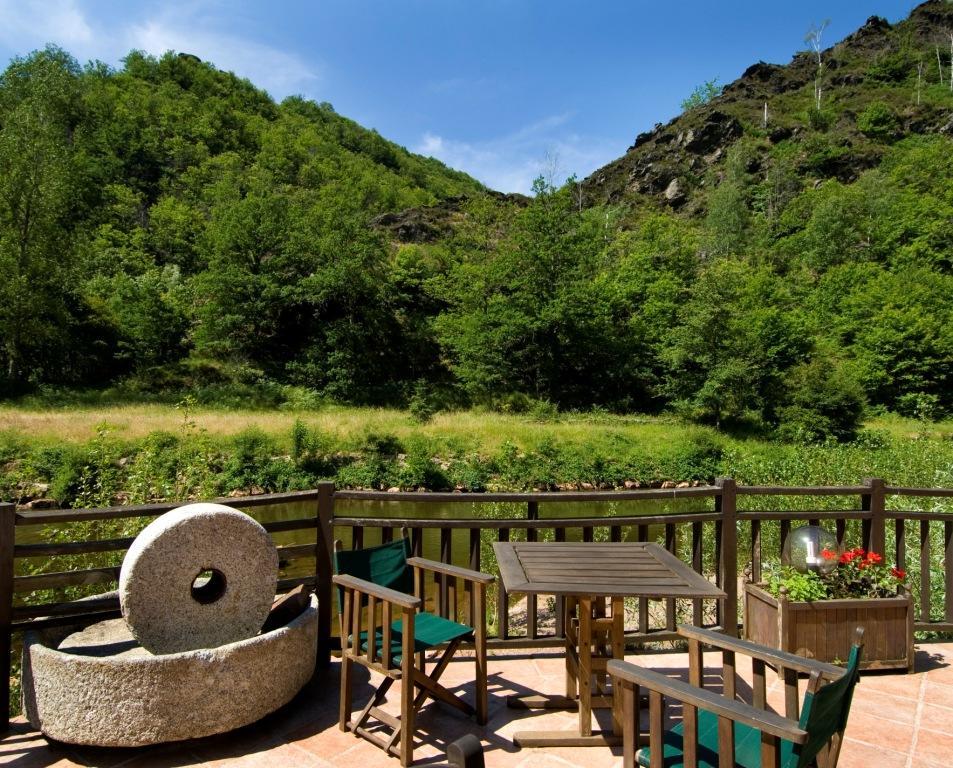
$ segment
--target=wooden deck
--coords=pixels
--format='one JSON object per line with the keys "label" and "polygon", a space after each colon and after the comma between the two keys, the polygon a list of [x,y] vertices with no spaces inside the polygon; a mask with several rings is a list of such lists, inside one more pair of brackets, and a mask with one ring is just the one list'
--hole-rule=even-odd
{"label": "wooden deck", "polygon": [[[293,702],[259,723],[225,735],[173,745],[123,750],[79,748],[49,743],[19,718],[10,733],[0,741],[0,764],[24,768],[64,768],[90,766],[134,768],[197,765],[236,768],[393,768],[399,764],[372,745],[337,729],[338,662],[334,660],[328,673],[312,682]],[[865,673],[856,692],[839,768],[866,768],[871,765],[889,765],[901,768],[947,768],[953,754],[953,643],[925,643],[917,647],[914,675],[897,672]],[[546,748],[517,750],[512,743],[513,732],[528,729],[576,729],[576,713],[561,711],[533,712],[506,708],[506,695],[555,692],[563,690],[564,658],[557,652],[529,654],[495,651],[489,662],[490,720],[484,729],[445,707],[429,705],[420,714],[416,765],[442,766],[445,744],[469,731],[479,736],[485,745],[487,766],[494,768],[598,768],[621,765],[621,748]],[[685,653],[628,655],[628,660],[671,674],[685,674],[688,665]],[[472,664],[464,660],[451,663],[443,679],[451,689],[471,687]],[[717,689],[720,660],[711,655],[707,683]],[[776,707],[782,706],[780,684],[769,693],[769,702]],[[750,670],[741,669],[743,676],[750,680]],[[598,716],[609,718],[608,709]]]}

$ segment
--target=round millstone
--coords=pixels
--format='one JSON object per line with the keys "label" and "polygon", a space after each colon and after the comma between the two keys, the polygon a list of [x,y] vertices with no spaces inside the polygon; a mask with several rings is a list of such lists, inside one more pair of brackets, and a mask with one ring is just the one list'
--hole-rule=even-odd
{"label": "round millstone", "polygon": [[258,633],[269,612],[276,591],[278,564],[277,551],[266,530],[248,515],[223,505],[201,503],[184,506],[163,515],[146,527],[136,538],[127,553],[121,567],[119,582],[119,594],[122,613],[131,633],[143,648],[155,654],[167,654],[203,648],[212,648],[249,638]]}
{"label": "round millstone", "polygon": [[248,639],[214,648],[157,656],[139,647],[122,620],[105,621],[77,632],[68,627],[28,633],[24,636],[22,697],[24,712],[31,724],[52,739],[68,743],[112,747],[132,747],[209,736],[252,723],[290,701],[313,674],[317,644],[317,601],[313,595],[308,608],[286,625]]}

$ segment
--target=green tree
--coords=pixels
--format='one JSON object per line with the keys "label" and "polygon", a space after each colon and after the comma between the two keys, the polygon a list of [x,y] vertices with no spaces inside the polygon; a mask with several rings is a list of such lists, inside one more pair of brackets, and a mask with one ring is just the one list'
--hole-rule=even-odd
{"label": "green tree", "polygon": [[564,407],[585,407],[595,403],[612,404],[637,392],[632,353],[638,341],[627,334],[629,309],[612,278],[600,270],[607,235],[603,217],[597,212],[579,211],[573,200],[571,183],[557,190],[538,178],[533,202],[515,215],[511,229],[502,240],[458,263],[445,283],[443,296],[449,307],[435,321],[438,337],[450,356],[450,367],[474,398],[485,401],[514,392],[552,401]]}
{"label": "green tree", "polygon": [[79,94],[78,67],[65,53],[52,47],[22,59],[15,59],[0,78],[0,275],[0,323],[2,374],[9,386],[22,386],[28,377],[42,375],[43,356],[62,344],[67,326],[72,257],[72,203],[75,177],[69,136],[76,125]]}
{"label": "green tree", "polygon": [[718,84],[718,77],[703,83],[695,88],[689,96],[681,102],[682,111],[687,111],[710,102],[719,96],[723,91],[724,87]]}
{"label": "green tree", "polygon": [[705,219],[706,247],[713,255],[720,256],[731,254],[741,254],[745,252],[751,223],[751,212],[749,199],[751,180],[746,169],[752,154],[751,148],[743,142],[731,147],[721,180],[709,194],[707,215]]}
{"label": "green tree", "polygon": [[141,371],[157,365],[173,363],[186,352],[188,320],[186,296],[180,270],[174,264],[161,268],[152,268],[135,277],[125,272],[119,272],[109,277],[103,275],[91,279],[86,287],[86,301],[91,310],[98,313],[102,321],[112,325],[116,339],[112,358],[122,368]]}
{"label": "green tree", "polygon": [[854,288],[845,300],[844,309],[852,352],[858,364],[860,378],[871,402],[893,408],[906,396],[921,394],[936,395],[945,410],[953,406],[950,384],[953,376],[953,276],[921,267],[900,272],[880,272],[875,279]]}
{"label": "green tree", "polygon": [[860,131],[869,137],[885,141],[895,139],[900,129],[899,120],[895,112],[886,104],[880,101],[869,104],[857,118],[857,126]]}
{"label": "green tree", "polygon": [[810,343],[804,332],[804,321],[784,283],[764,267],[755,267],[738,260],[721,259],[708,265],[692,286],[688,300],[679,309],[677,325],[672,328],[661,354],[667,365],[665,391],[680,410],[691,418],[719,424],[753,415],[769,423],[776,421],[776,409],[781,400],[785,372],[808,351]]}
{"label": "green tree", "polygon": [[864,393],[855,373],[848,366],[826,355],[820,355],[794,366],[787,375],[785,403],[779,413],[779,433],[787,439],[805,442],[821,442],[829,438],[844,441],[852,440],[857,434],[865,409]]}

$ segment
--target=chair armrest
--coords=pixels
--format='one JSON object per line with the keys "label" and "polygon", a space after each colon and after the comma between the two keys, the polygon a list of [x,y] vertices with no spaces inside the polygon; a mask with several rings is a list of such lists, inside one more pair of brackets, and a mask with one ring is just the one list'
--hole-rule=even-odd
{"label": "chair armrest", "polygon": [[332,577],[333,583],[346,589],[351,589],[375,598],[392,603],[400,607],[413,610],[419,609],[422,601],[417,597],[393,590],[347,574],[339,574]]}
{"label": "chair armrest", "polygon": [[495,577],[488,574],[435,561],[418,557],[412,557],[407,559],[407,563],[412,566],[473,582],[484,584],[490,584],[495,581]]}
{"label": "chair armrest", "polygon": [[770,648],[741,639],[728,636],[720,632],[689,625],[678,625],[678,634],[686,638],[696,640],[719,649],[733,651],[761,660],[775,667],[792,668],[807,675],[817,671],[823,678],[830,680],[839,679],[845,672],[844,668],[806,658],[783,651]]}
{"label": "chair armrest", "polygon": [[797,722],[770,711],[759,709],[740,701],[732,700],[706,689],[697,687],[625,661],[609,660],[606,670],[617,680],[658,692],[664,696],[746,725],[766,733],[800,744],[806,742],[809,733],[799,728]]}

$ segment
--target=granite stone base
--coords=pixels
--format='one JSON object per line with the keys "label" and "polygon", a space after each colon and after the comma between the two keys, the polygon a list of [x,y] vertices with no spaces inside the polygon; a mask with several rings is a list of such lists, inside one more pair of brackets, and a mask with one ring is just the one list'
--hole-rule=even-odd
{"label": "granite stone base", "polygon": [[308,609],[286,625],[272,631],[215,648],[154,655],[140,646],[122,619],[101,622],[76,632],[69,629],[27,633],[24,638],[22,691],[24,711],[31,724],[49,738],[72,744],[121,747],[138,746],[189,739],[225,732],[252,723],[287,703],[312,676],[316,659],[317,599],[312,595]]}

